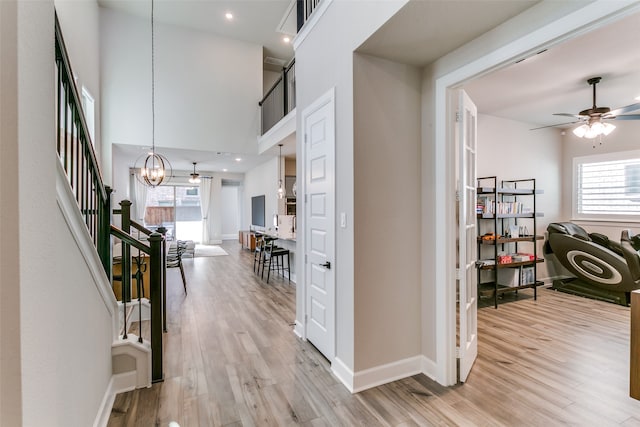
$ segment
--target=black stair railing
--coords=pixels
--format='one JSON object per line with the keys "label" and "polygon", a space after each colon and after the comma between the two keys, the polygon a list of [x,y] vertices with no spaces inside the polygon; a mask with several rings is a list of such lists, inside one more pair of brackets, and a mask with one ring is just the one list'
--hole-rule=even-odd
{"label": "black stair railing", "polygon": [[282,69],[281,75],[265,95],[259,103],[261,110],[261,134],[263,135],[284,117],[295,108],[296,104],[295,69],[295,58],[288,66]]}
{"label": "black stair railing", "polygon": [[[131,202],[123,199],[120,203],[120,209],[113,212],[121,215],[121,229],[111,225],[111,234],[122,241],[122,300],[125,331],[122,339],[126,339],[127,317],[127,311],[126,306],[128,297],[131,293],[132,263],[131,246],[148,255],[149,261],[149,277],[150,293],[149,297],[151,310],[150,323],[150,341],[152,352],[152,382],[158,382],[163,380],[163,338],[162,333],[166,331],[166,240],[164,234],[160,232],[154,232],[131,219]],[[141,314],[141,296],[142,292],[141,281],[138,275],[136,280],[139,312]],[[132,229],[138,230],[149,243],[148,245],[123,230],[129,231]],[[141,315],[139,315],[140,323],[140,338],[142,335],[142,324]]]}
{"label": "black stair railing", "polygon": [[109,234],[110,220],[110,189],[104,185],[82,109],[80,97],[78,93],[58,19],[56,14],[55,19],[55,59],[57,79],[57,106],[56,110],[57,126],[57,153],[92,240],[100,257],[105,272],[110,276],[111,266],[111,258]]}
{"label": "black stair railing", "polygon": [[[162,287],[164,263],[163,236],[159,233],[149,233],[148,246],[117,227],[111,225],[111,189],[104,185],[82,108],[81,100],[77,88],[57,15],[55,19],[55,58],[57,89],[56,94],[56,121],[57,125],[56,138],[58,157],[79,208],[108,278],[113,279],[112,268],[111,235],[122,240],[122,273],[124,304],[130,294],[131,278],[131,246],[150,256],[151,338],[152,360],[152,382],[163,381],[163,369],[162,318],[163,304],[152,301],[162,301]],[[130,231],[129,211],[126,213],[125,230]],[[125,336],[127,325],[125,317]]]}

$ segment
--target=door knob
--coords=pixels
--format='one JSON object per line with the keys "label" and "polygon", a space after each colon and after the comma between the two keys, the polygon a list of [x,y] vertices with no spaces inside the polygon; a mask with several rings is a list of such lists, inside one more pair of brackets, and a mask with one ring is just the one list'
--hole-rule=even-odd
{"label": "door knob", "polygon": [[332,268],[331,267],[331,263],[328,261],[322,264],[319,264],[322,266],[328,269]]}

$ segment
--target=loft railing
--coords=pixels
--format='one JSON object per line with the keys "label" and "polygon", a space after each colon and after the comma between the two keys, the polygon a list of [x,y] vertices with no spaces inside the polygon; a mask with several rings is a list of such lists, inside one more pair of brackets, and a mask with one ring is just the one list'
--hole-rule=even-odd
{"label": "loft railing", "polygon": [[110,189],[104,185],[82,109],[80,97],[78,93],[58,19],[56,14],[55,19],[55,57],[57,80],[57,106],[56,110],[57,122],[57,152],[85,223],[88,231],[99,255],[106,273],[110,278],[111,260],[109,235],[110,219]]}
{"label": "loft railing", "polygon": [[299,32],[305,22],[309,19],[311,15],[318,6],[322,0],[297,0],[297,31]]}
{"label": "loft railing", "polygon": [[282,69],[281,75],[259,103],[261,110],[261,134],[263,135],[284,117],[295,108],[296,91],[295,70],[295,58],[288,66]]}

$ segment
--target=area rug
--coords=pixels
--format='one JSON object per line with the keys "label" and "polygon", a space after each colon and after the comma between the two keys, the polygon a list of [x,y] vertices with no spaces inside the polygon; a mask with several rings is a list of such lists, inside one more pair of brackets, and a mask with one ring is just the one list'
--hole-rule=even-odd
{"label": "area rug", "polygon": [[215,245],[204,245],[196,244],[195,249],[195,257],[204,257],[223,256],[228,254],[224,249],[219,246]]}

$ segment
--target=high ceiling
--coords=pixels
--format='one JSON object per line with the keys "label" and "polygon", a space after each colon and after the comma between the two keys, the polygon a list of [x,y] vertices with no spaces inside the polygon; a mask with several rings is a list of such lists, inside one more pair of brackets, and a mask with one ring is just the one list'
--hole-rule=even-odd
{"label": "high ceiling", "polygon": [[[592,92],[586,81],[590,77],[601,76],[603,81],[597,86],[598,106],[619,107],[639,102],[640,90],[640,12],[548,48],[543,52],[469,82],[464,87],[478,107],[479,113],[497,116],[532,124],[532,127],[564,123],[572,120],[551,115],[555,113],[577,113],[592,106]],[[357,51],[416,66],[424,66],[519,13],[535,5],[537,1],[514,1],[470,0],[446,2],[412,0],[360,47]],[[580,2],[565,2],[560,5],[569,11],[581,6]]]}
{"label": "high ceiling", "polygon": [[[295,21],[295,10],[287,15],[293,3],[289,0],[154,0],[154,20],[161,22],[212,33],[227,38],[258,44],[264,47],[263,57],[276,58],[287,64],[294,56],[292,44],[283,42],[283,36],[289,35],[292,39],[296,32]],[[133,15],[150,18],[151,8],[151,0],[97,0],[100,6],[121,11]],[[227,20],[224,15],[229,12],[233,14],[233,20]],[[284,19],[286,14],[290,19]],[[266,68],[271,68],[267,63]]]}
{"label": "high ceiling", "polygon": [[597,86],[597,106],[612,109],[640,102],[640,49],[637,44],[640,39],[640,14],[635,14],[552,47],[544,52],[475,80],[466,85],[465,89],[483,113],[542,126],[569,122],[572,118],[553,116],[552,113],[577,113],[592,106],[592,88],[586,83],[589,78],[599,76],[603,78]]}

